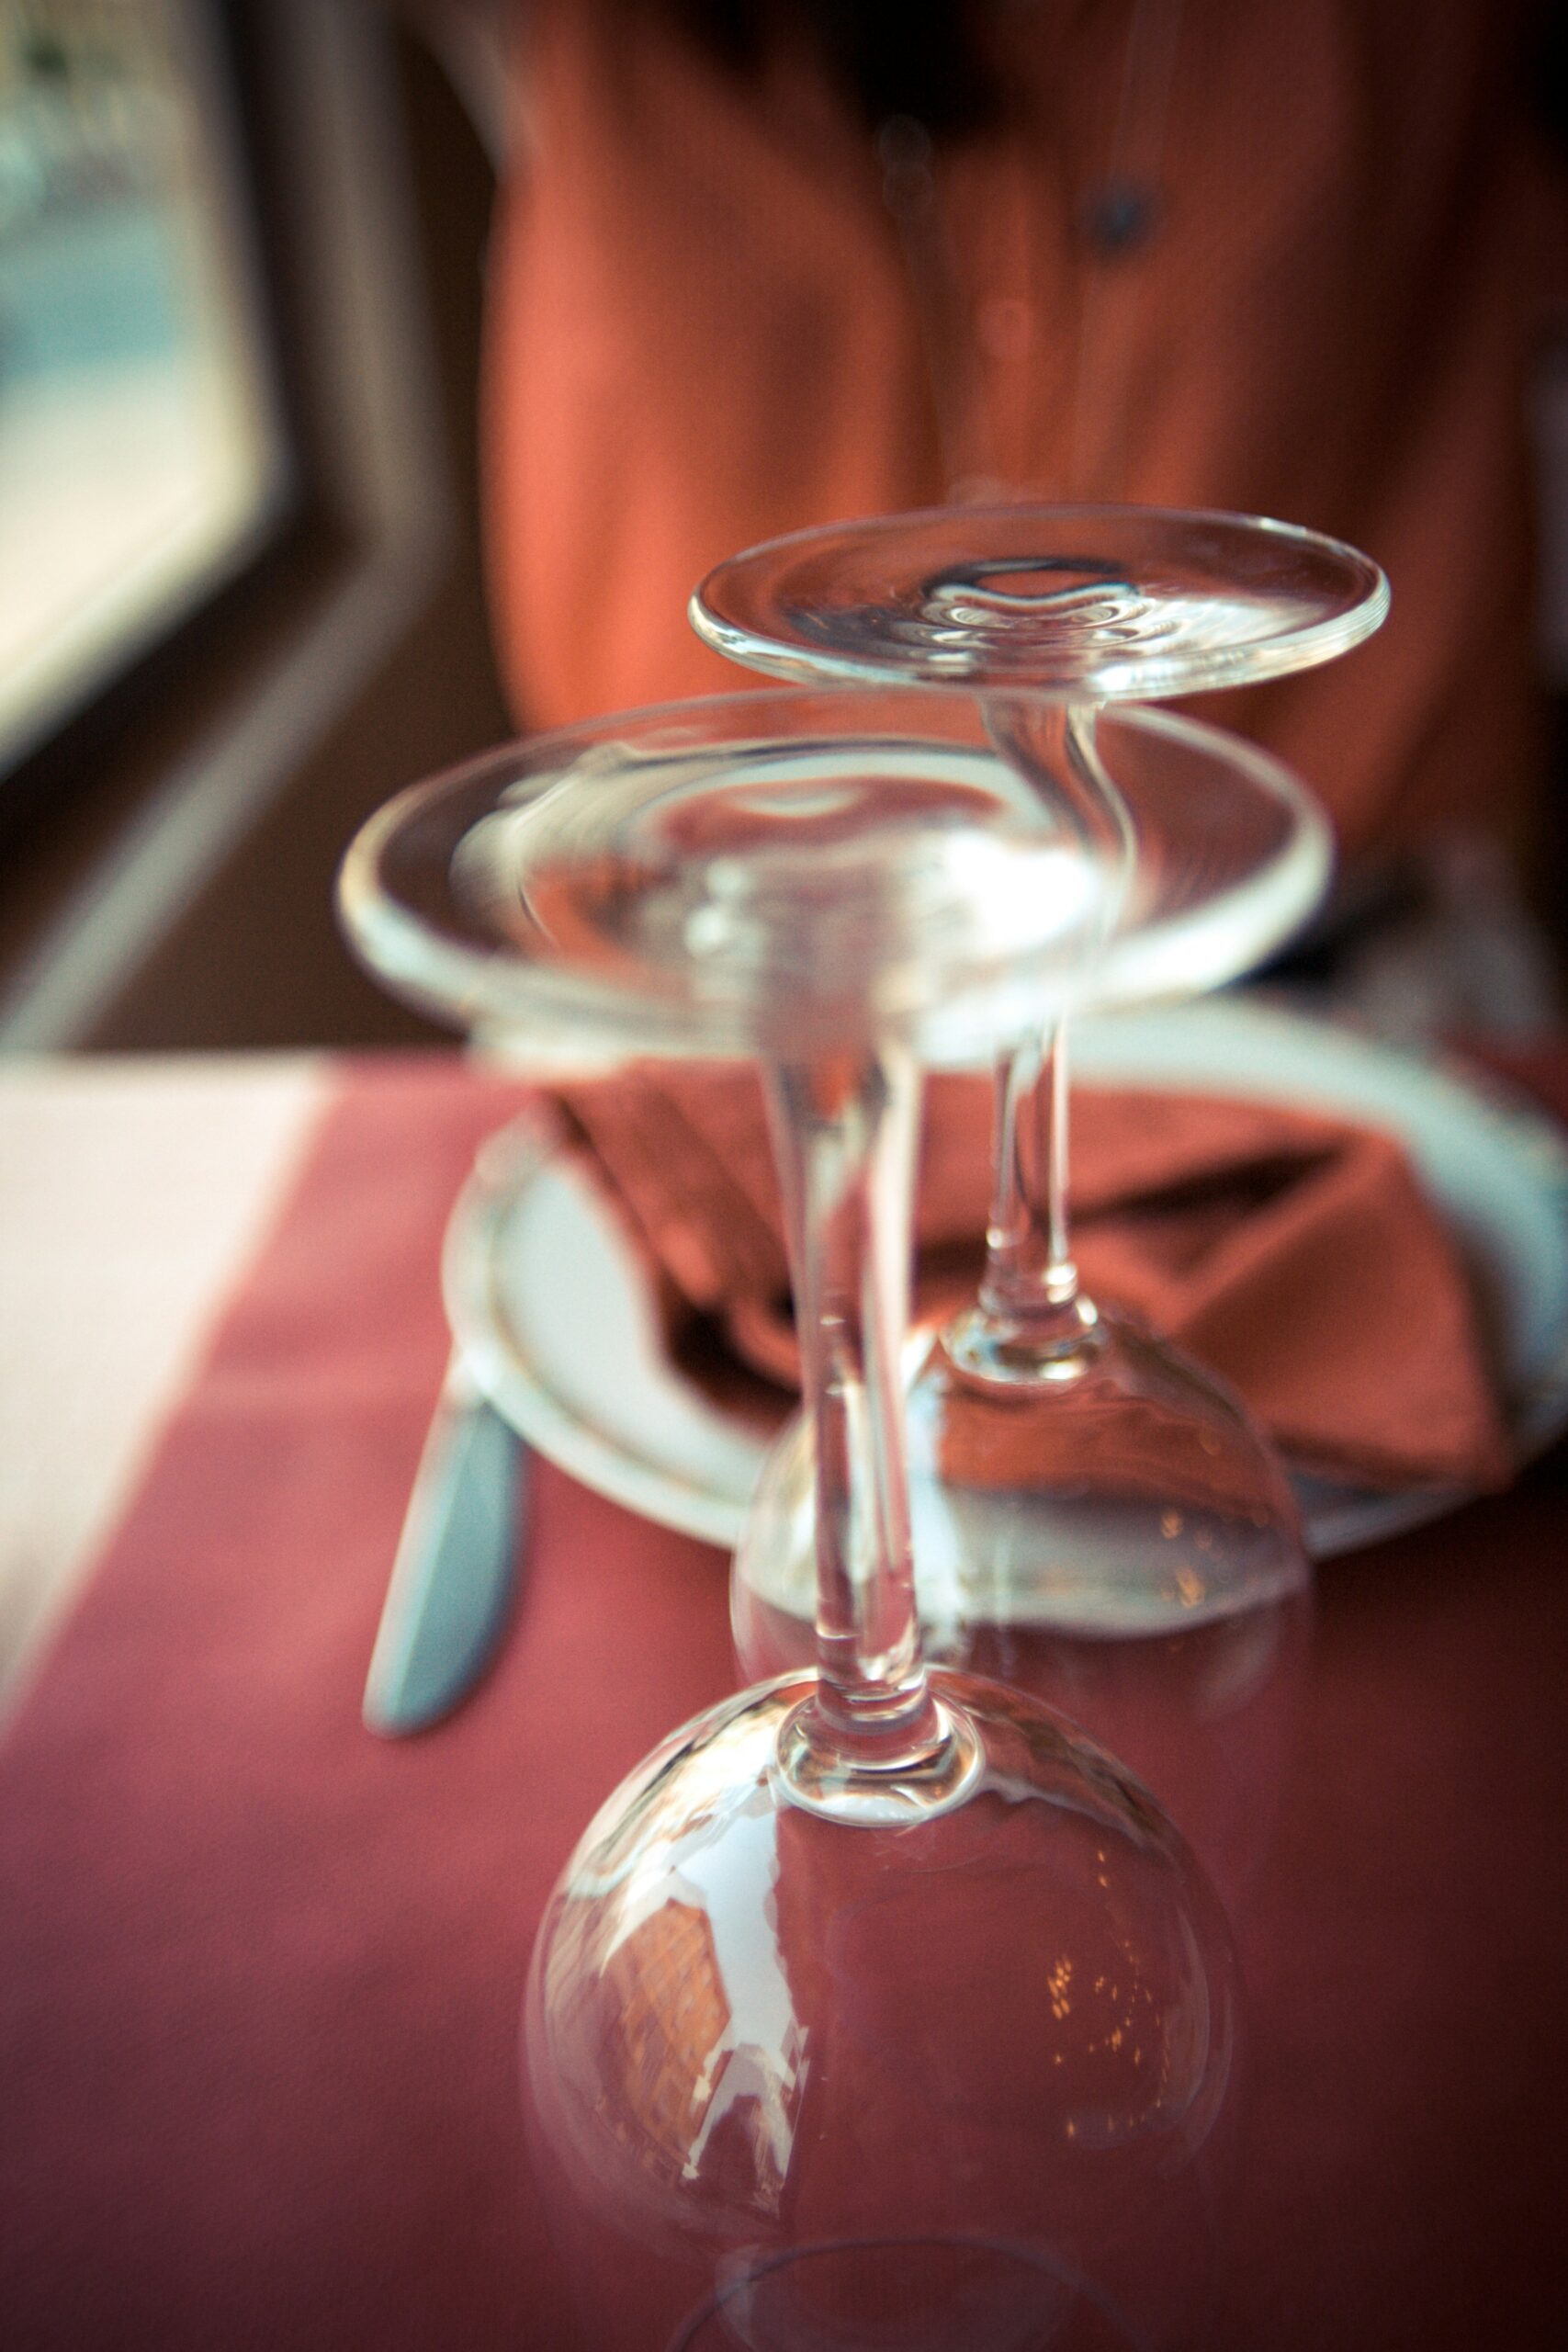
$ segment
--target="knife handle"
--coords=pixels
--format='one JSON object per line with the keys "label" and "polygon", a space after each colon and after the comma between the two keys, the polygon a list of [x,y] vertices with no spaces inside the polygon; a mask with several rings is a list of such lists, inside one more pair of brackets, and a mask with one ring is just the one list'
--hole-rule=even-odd
{"label": "knife handle", "polygon": [[460,1357],[453,1356],[416,1473],[372,1655],[363,1704],[364,1722],[377,1734],[395,1737],[425,1728],[450,1713],[468,1695],[488,1663],[509,1615],[515,1581],[527,1463],[523,1442],[482,1393]]}

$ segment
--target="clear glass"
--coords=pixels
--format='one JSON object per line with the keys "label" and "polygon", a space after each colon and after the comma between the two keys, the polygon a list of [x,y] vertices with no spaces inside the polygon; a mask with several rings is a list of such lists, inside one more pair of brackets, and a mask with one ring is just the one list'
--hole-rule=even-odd
{"label": "clear glass", "polygon": [[1127,505],[1014,504],[953,506],[839,524],[763,543],[717,566],[694,591],[689,612],[697,634],[749,669],[797,680],[931,680],[974,687],[1038,686],[1088,702],[1161,699],[1284,675],[1337,657],[1375,631],[1388,610],[1388,582],[1375,563],[1345,544],[1269,517]]}
{"label": "clear glass", "polygon": [[[930,1348],[909,1391],[908,1430],[917,1576],[929,1646],[937,1657],[1017,1678],[1111,1739],[1175,1808],[1233,1903],[1243,1902],[1265,1849],[1304,1655],[1310,1578],[1293,1496],[1271,1447],[1234,1395],[1179,1349],[1088,1298],[1073,1261],[1068,1221],[1066,1026],[1061,1013],[1045,1032],[1003,1051],[997,1063],[993,1202],[979,1297]],[[964,680],[990,695],[1025,680],[1072,695],[1079,736],[1092,741],[1100,705],[1272,678],[1344,653],[1381,624],[1388,585],[1374,563],[1341,543],[1259,517],[1129,507],[1009,505],[888,516],[798,534],[734,557],[705,580],[691,603],[697,632],[746,665],[786,675]],[[1182,774],[1178,738],[1143,765],[1115,764],[1138,854],[1133,899],[1083,993],[1101,1004],[1194,992],[1235,977],[1301,918],[1280,892],[1273,939],[1229,921],[1235,889],[1257,910],[1258,876],[1284,846],[1258,839],[1278,806],[1257,774]],[[773,1453],[735,1570],[732,1622],[744,1671],[774,1672],[809,1655],[810,1447],[797,1425]],[[1180,836],[1188,839],[1173,861],[1150,848]],[[1139,802],[1140,785],[1159,801],[1153,821]]]}
{"label": "clear glass", "polygon": [[[999,722],[964,695],[917,688],[772,689],[624,714],[511,746],[399,796],[367,822],[349,849],[339,881],[339,909],[353,944],[390,988],[437,1017],[503,1027],[520,1059],[547,1069],[594,1070],[647,1055],[726,1058],[872,1035],[899,1038],[931,1062],[988,1057],[998,1035],[1029,1026],[1040,1004],[1059,1001],[1104,932],[1111,885],[1126,862],[1123,829],[1097,765],[1085,764],[1067,709],[1043,697],[1016,697]],[[1141,749],[1163,720],[1141,713],[1114,720],[1114,754]],[[1270,868],[1233,921],[1268,928],[1278,877]]]}
{"label": "clear glass", "polygon": [[975,1736],[984,1761],[964,1803],[909,1825],[850,1825],[792,1804],[781,1791],[780,1738],[817,1688],[803,1677],[745,1694],[679,1733],[606,1805],[567,1867],[536,1947],[525,2010],[525,2057],[538,2169],[595,2352],[682,2346],[788,2352],[886,2345],[906,2352],[973,2352],[973,2346],[1123,2351],[1166,2343],[1201,2311],[1235,2132],[1239,2018],[1235,1976],[1216,1899],[1165,1816],[1134,1781],[1024,1694],[937,1671],[931,1689]]}
{"label": "clear glass", "polygon": [[919,1053],[999,1041],[1050,1014],[1102,930],[1121,871],[1123,830],[1073,750],[1066,712],[1043,703],[1011,711],[1006,760],[967,698],[894,694],[749,697],[577,729],[406,796],[362,835],[346,865],[342,900],[353,937],[395,988],[468,1020],[500,1012],[541,1057],[748,1049],[762,1063],[777,1151],[814,1443],[817,1670],[746,1691],[678,1733],[607,1801],[566,1867],[536,1939],[525,2018],[525,2081],[537,2171],[596,2351],[682,2346],[773,2352],[836,2346],[1143,2347],[1167,2341],[1201,2302],[1234,2107],[1239,2028],[1235,1967],[1222,1911],[1188,1848],[1142,1787],[1057,1716],[1015,1690],[927,1668],[916,1627],[900,1405]]}
{"label": "clear glass", "polygon": [[[1012,1679],[1065,1710],[1136,1770],[1171,1809],[1234,1911],[1245,1905],[1267,1851],[1307,1652],[1310,1580],[1294,1494],[1275,1450],[1229,1388],[1184,1353],[1084,1295],[1072,1261],[1066,1213],[1065,1075],[1060,1020],[998,1056],[996,1185],[980,1296],[928,1344],[908,1385],[906,1410],[916,1582],[929,1654],[938,1662]],[[1108,938],[1081,978],[1079,994],[1112,1002],[1226,980],[1302,917],[1324,885],[1329,854],[1324,824],[1288,777],[1233,740],[1167,713],[1076,710],[1065,725],[1083,771],[1109,772],[1136,862]],[[731,1620],[742,1673],[768,1676],[809,1662],[815,1639],[814,1469],[808,1419],[799,1419],[774,1444],[734,1562]]]}

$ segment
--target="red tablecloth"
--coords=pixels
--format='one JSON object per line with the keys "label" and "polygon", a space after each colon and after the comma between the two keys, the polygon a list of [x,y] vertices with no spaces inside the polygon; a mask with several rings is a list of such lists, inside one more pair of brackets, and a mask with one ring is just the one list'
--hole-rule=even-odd
{"label": "red tablecloth", "polygon": [[[439,1230],[478,1138],[507,1113],[506,1091],[439,1059],[350,1067],[293,1199],[243,1289],[87,1594],[0,1749],[0,2307],[7,2346],[114,2352],[114,2347],[495,2347],[548,2352],[573,2340],[526,2168],[514,2083],[516,2014],[528,1944],[550,1882],[596,1803],[656,1737],[730,1686],[723,1559],[538,1469],[521,1619],[487,1684],[447,1727],[403,1746],[374,1741],[357,1721],[364,1671],[407,1488],[446,1352],[434,1273]],[[1255,2069],[1244,2196],[1207,2352],[1547,2345],[1565,2316],[1563,1672],[1568,1615],[1568,1458],[1560,1451],[1509,1495],[1325,1572],[1311,1713],[1269,1885],[1247,1937]],[[1544,1075],[1568,1105],[1568,1057]]]}

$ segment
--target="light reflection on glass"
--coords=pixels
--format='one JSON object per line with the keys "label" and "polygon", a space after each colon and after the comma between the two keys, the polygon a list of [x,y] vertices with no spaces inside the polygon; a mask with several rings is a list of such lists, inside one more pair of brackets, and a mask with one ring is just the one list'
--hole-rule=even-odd
{"label": "light reflection on glass", "polygon": [[695,2181],[708,2165],[725,2173],[728,2194],[765,2221],[778,2212],[807,2074],[806,2049],[777,1939],[777,1815],[763,1788],[734,1778],[736,1758],[756,1741],[750,1726],[739,1722],[719,1730],[701,1762],[707,1795],[672,1838],[660,1835],[655,1812],[660,1775],[656,1770],[592,1871],[572,1875],[574,1895],[612,1899],[592,1910],[569,1911],[554,1953],[547,1998],[571,1984],[576,2002],[591,2004],[617,2055],[613,2072],[627,2111],[616,2136],[641,2135],[640,2163],[656,2170],[667,2189]]}

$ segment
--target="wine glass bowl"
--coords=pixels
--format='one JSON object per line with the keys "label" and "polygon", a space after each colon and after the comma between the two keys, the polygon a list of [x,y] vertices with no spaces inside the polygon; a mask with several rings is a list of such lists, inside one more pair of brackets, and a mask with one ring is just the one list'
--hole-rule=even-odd
{"label": "wine glass bowl", "polygon": [[[1076,1409],[1059,1414],[1029,1380],[996,1385],[959,1367],[942,1338],[929,1344],[906,1396],[906,1430],[915,1579],[923,1642],[931,1662],[1001,1679],[1063,1711],[1137,1773],[1181,1826],[1235,1919],[1246,1909],[1267,1854],[1310,1652],[1311,1584],[1293,1494],[1278,1455],[1229,1389],[1182,1352],[1104,1313],[1071,1362]],[[771,1448],[733,1560],[730,1620],[738,1661],[748,1679],[800,1668],[814,1654],[814,1460],[809,1422],[796,1416]]]}
{"label": "wine glass bowl", "polygon": [[1014,1693],[964,1676],[936,1676],[932,1688],[977,1729],[985,1764],[966,1802],[919,1825],[849,1830],[780,1799],[779,1738],[814,1686],[789,1677],[716,1709],[671,1740],[602,1811],[567,1868],[535,1950],[524,2041],[535,2132],[566,2242],[592,2217],[592,2255],[605,2289],[591,2307],[596,2347],[674,2342],[795,2352],[825,2346],[1140,2346],[1157,2339],[1201,2294],[1209,2199],[1226,2154],[1237,2051],[1236,1988],[1217,1905],[1183,1844],[1138,1785],[1071,1727]]}

